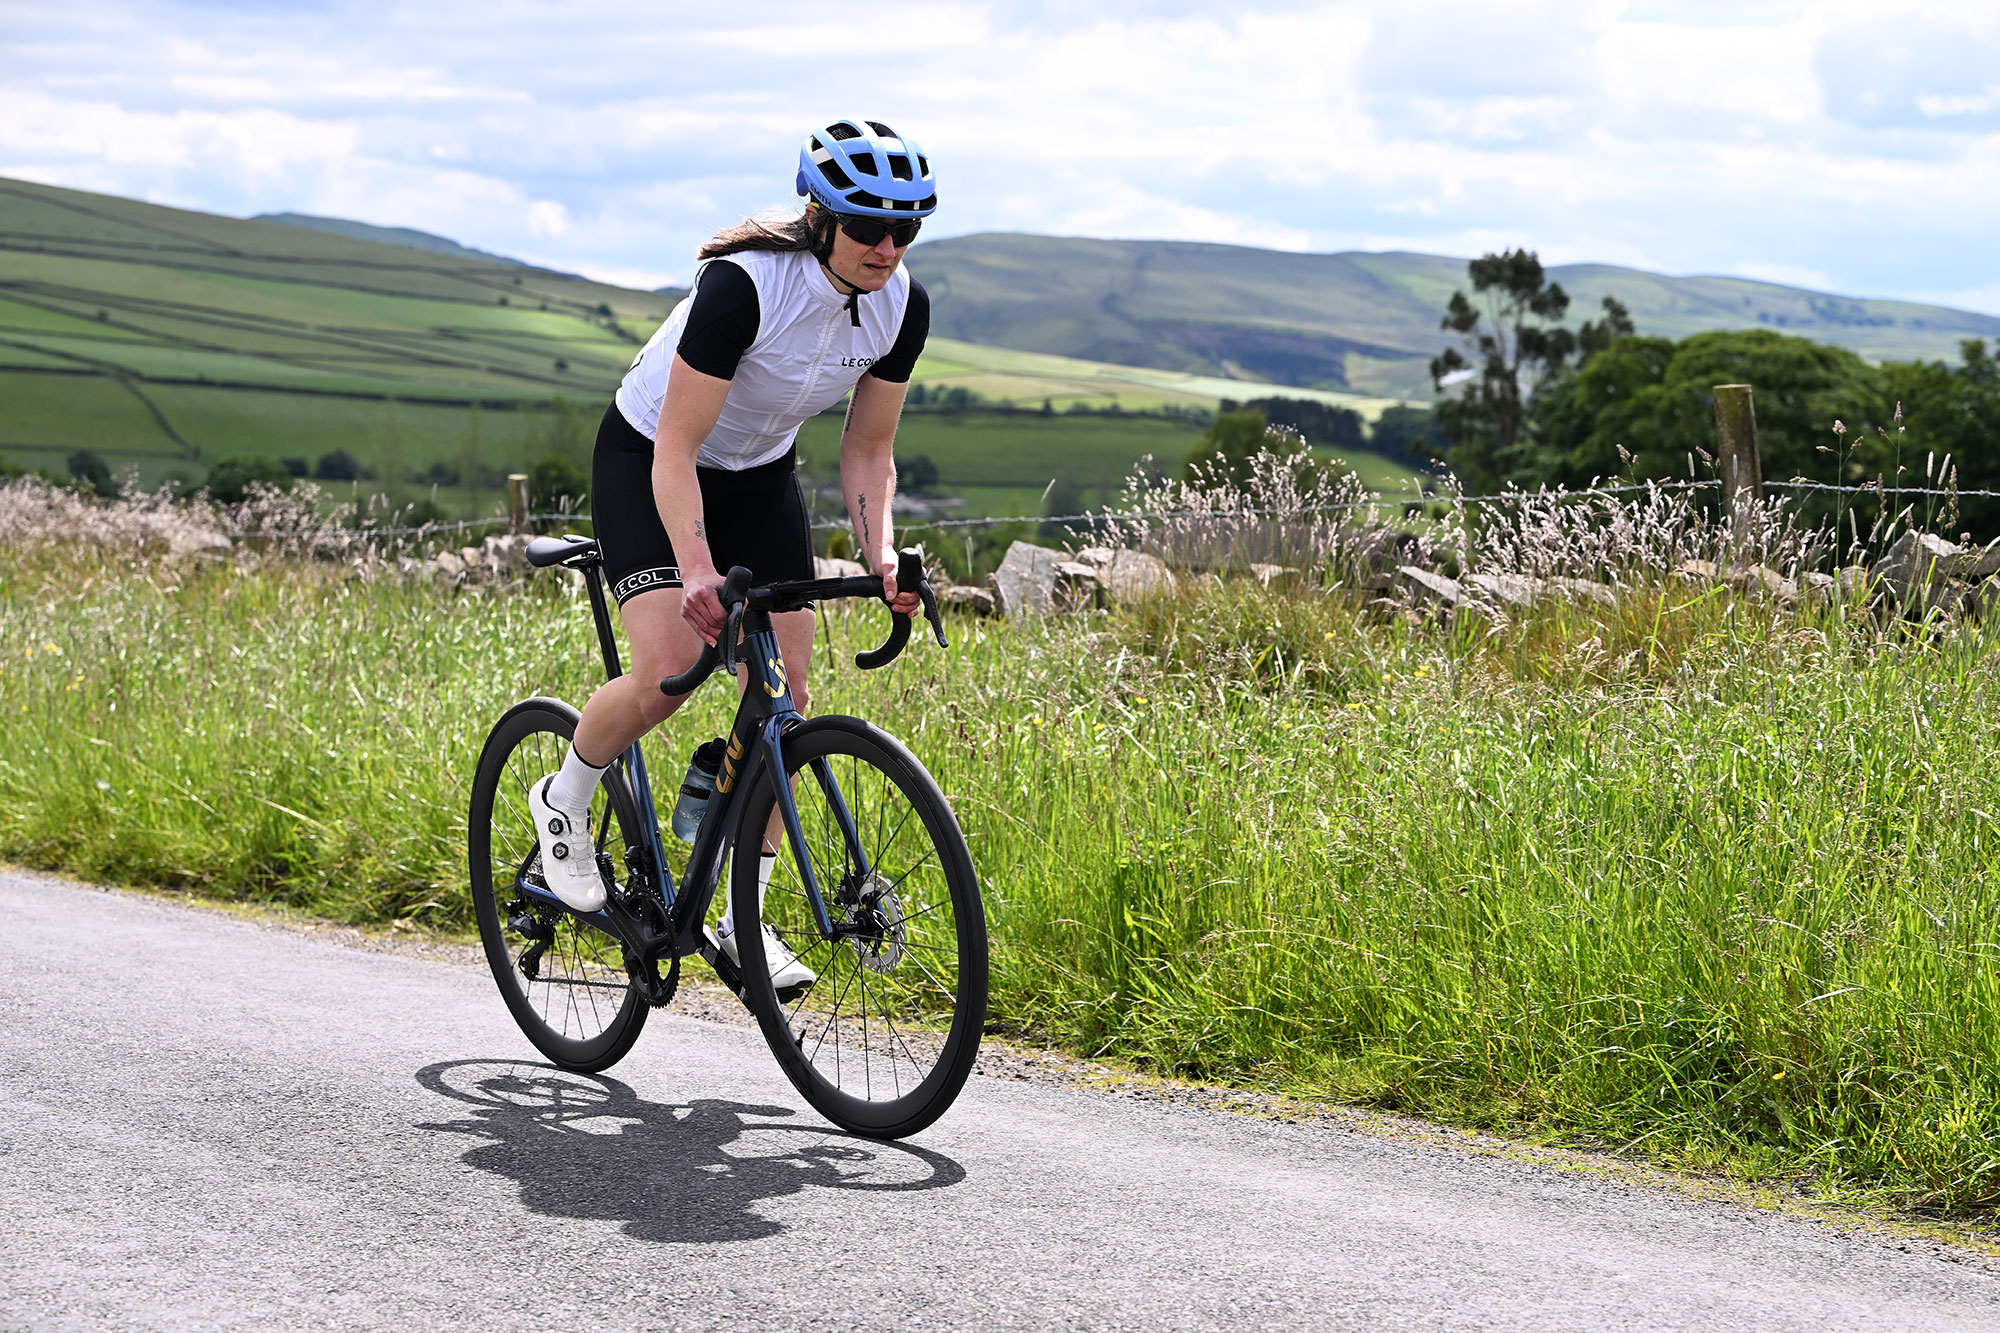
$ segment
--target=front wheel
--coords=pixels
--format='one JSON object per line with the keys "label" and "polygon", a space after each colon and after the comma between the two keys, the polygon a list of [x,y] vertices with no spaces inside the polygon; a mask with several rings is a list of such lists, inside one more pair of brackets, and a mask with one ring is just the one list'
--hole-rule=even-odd
{"label": "front wheel", "polygon": [[[878,728],[853,717],[825,716],[803,723],[783,738],[784,761],[795,795],[804,845],[794,849],[782,834],[776,870],[760,905],[756,854],[777,801],[771,772],[761,765],[738,824],[730,883],[746,999],[787,1077],[814,1108],[850,1133],[896,1139],[924,1129],[950,1106],[973,1067],[984,1022],[989,980],[986,930],[977,878],[959,826],[933,778],[902,744]],[[781,998],[771,976],[760,918],[816,976],[801,992],[794,986]],[[835,931],[829,940],[814,915],[799,868],[802,858],[810,865]]]}
{"label": "front wheel", "polygon": [[[528,810],[527,787],[560,768],[579,717],[575,709],[555,699],[535,698],[514,705],[490,732],[475,771],[468,825],[470,883],[475,910],[488,961],[504,999],[526,1037],[555,1064],[572,1071],[597,1072],[620,1060],[636,1041],[649,1011],[625,972],[622,947],[611,937],[519,890],[521,879],[540,876],[538,835]],[[593,794],[589,819],[598,851],[609,856],[614,876],[624,871],[626,848],[644,845],[636,803],[620,768],[613,766]]]}

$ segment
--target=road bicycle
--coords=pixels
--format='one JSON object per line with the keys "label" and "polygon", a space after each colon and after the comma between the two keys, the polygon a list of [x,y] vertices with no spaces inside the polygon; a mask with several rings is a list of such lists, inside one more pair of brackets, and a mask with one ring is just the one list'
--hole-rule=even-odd
{"label": "road bicycle", "polygon": [[[506,1003],[528,1039],[556,1065],[586,1074],[608,1068],[632,1049],[649,1012],[674,998],[683,957],[699,954],[752,1012],[785,1074],[810,1105],[841,1128],[868,1137],[901,1138],[929,1125],[950,1106],[972,1069],[983,1027],[988,985],[987,937],[979,887],[962,831],[932,775],[896,738],[861,718],[797,712],[770,616],[846,598],[883,598],[883,580],[875,575],[753,584],[751,572],[737,566],[722,585],[726,628],[687,671],[659,682],[667,695],[689,695],[718,667],[744,680],[715,785],[678,884],[671,870],[643,755],[635,742],[605,774],[590,807],[596,858],[610,888],[600,912],[573,912],[545,886],[527,786],[560,765],[579,716],[558,699],[529,698],[508,709],[486,738],[473,781],[468,836],[471,888],[486,956]],[[526,547],[530,565],[574,568],[584,575],[606,672],[623,674],[604,593],[601,555],[594,540],[543,536]],[[740,962],[734,967],[703,923],[727,865]],[[772,983],[760,919],[816,976],[782,993]],[[918,552],[900,553],[897,587],[916,590],[939,645],[947,640]],[[896,612],[887,641],[854,659],[864,670],[885,666],[904,650],[912,618]],[[783,833],[768,891],[759,891],[757,856],[775,808]]]}

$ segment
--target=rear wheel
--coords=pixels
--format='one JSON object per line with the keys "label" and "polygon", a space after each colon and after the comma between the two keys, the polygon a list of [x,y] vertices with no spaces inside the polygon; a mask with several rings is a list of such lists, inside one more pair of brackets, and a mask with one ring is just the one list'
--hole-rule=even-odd
{"label": "rear wheel", "polygon": [[[977,879],[961,831],[934,779],[900,742],[872,725],[852,717],[826,716],[799,725],[782,742],[805,842],[801,849],[785,845],[760,908],[755,854],[776,799],[768,768],[762,768],[740,816],[731,879],[733,918],[741,924],[761,920],[817,975],[808,987],[780,994],[773,985],[762,931],[742,928],[737,936],[745,996],[787,1076],[815,1109],[851,1133],[899,1138],[927,1127],[950,1106],[971,1071],[982,1032],[988,989],[987,938]],[[797,864],[800,855],[809,862],[835,929],[831,941],[819,929]]]}
{"label": "rear wheel", "polygon": [[[552,1061],[566,1069],[591,1073],[608,1067],[628,1053],[644,1025],[648,1007],[630,984],[620,943],[563,910],[540,903],[517,887],[524,875],[540,879],[538,839],[526,798],[528,786],[559,769],[579,715],[561,701],[537,698],[521,702],[508,711],[490,733],[475,772],[468,826],[471,888],[483,945],[503,998],[527,1038]],[[609,855],[613,878],[623,877],[627,846],[644,846],[638,809],[620,768],[611,768],[592,797],[590,822],[599,852]]]}

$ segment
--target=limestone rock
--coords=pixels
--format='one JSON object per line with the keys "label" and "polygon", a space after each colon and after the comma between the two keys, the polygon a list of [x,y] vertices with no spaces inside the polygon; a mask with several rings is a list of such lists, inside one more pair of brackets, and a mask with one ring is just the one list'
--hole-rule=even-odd
{"label": "limestone rock", "polygon": [[1948,582],[1977,561],[1978,556],[1957,545],[1933,534],[1910,531],[1900,536],[1873,570],[1888,591],[1908,606],[1921,606],[1928,603]]}
{"label": "limestone rock", "polygon": [[1730,583],[1741,591],[1763,594],[1782,604],[1791,604],[1797,601],[1797,585],[1766,565],[1747,566],[1730,570]]}
{"label": "limestone rock", "polygon": [[1543,580],[1545,587],[1573,601],[1592,601],[1604,606],[1615,606],[1617,602],[1616,591],[1608,585],[1593,580],[1558,576]]}
{"label": "limestone rock", "polygon": [[1995,538],[1991,543],[1972,554],[1963,575],[1969,582],[1978,583],[2000,574],[2000,538]]}
{"label": "limestone rock", "polygon": [[967,585],[956,585],[939,590],[938,596],[941,609],[983,617],[993,617],[999,614],[998,604],[993,592],[986,588]]}
{"label": "limestone rock", "polygon": [[1527,575],[1478,573],[1467,576],[1463,582],[1488,601],[1498,605],[1522,608],[1531,606],[1541,592],[1541,581]]}
{"label": "limestone rock", "polygon": [[1296,568],[1272,564],[1251,563],[1248,570],[1264,587],[1291,590],[1295,590],[1304,586],[1304,575]]}
{"label": "limestone rock", "polygon": [[1097,604],[1099,593],[1098,570],[1095,566],[1072,560],[1059,560],[1055,567],[1054,601],[1058,608],[1064,610],[1087,609]]}
{"label": "limestone rock", "polygon": [[1972,617],[1983,620],[2000,613],[2000,576],[1991,576],[1966,591],[1964,599],[1964,610]]}
{"label": "limestone rock", "polygon": [[999,567],[989,578],[1002,615],[1010,619],[1031,615],[1046,615],[1056,610],[1057,565],[1063,562],[1062,552],[1017,540],[1010,546]]}
{"label": "limestone rock", "polygon": [[814,561],[814,578],[840,578],[864,576],[869,572],[861,563],[851,560],[815,556]]}
{"label": "limestone rock", "polygon": [[1404,602],[1413,607],[1455,608],[1463,598],[1463,589],[1458,581],[1416,566],[1404,565],[1397,568],[1395,575],[1395,587]]}
{"label": "limestone rock", "polygon": [[1148,596],[1171,593],[1175,587],[1174,575],[1165,563],[1156,557],[1138,551],[1120,550],[1112,553],[1111,558],[1099,572],[1099,581],[1110,601],[1123,604]]}

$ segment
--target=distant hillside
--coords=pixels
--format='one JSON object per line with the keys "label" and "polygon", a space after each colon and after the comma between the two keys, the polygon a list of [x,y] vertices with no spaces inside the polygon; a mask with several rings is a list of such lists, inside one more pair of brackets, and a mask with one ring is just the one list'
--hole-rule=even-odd
{"label": "distant hillside", "polygon": [[87,447],[150,483],[175,474],[199,480],[214,458],[245,452],[312,461],[337,449],[375,460],[384,489],[459,478],[464,502],[497,485],[491,474],[588,432],[636,349],[670,308],[677,294],[636,292],[512,262],[381,242],[275,222],[228,218],[17,181],[0,180],[0,447],[17,463],[61,469],[68,451]]}
{"label": "distant hillside", "polygon": [[269,222],[344,236],[355,239],[416,249],[463,259],[482,260],[511,266],[531,267],[521,260],[465,246],[448,238],[411,228],[379,226],[349,219],[284,212],[255,215],[250,221]]}
{"label": "distant hillside", "polygon": [[[1451,291],[1467,286],[1465,260],[1412,253],[1307,254],[1198,243],[1072,239],[1010,234],[984,234],[919,243],[906,261],[932,292],[936,332],[960,340],[1199,375],[1240,377],[1373,395],[1429,396],[1426,362],[1449,341],[1438,325]],[[1956,358],[1963,338],[2000,339],[2000,318],[1908,302],[1846,298],[1768,283],[1721,277],[1678,278],[1607,265],[1554,266],[1550,275],[1569,291],[1577,320],[1593,316],[1604,294],[1615,295],[1630,308],[1641,332],[1679,338],[1706,329],[1767,327],[1851,348],[1869,359]]]}

